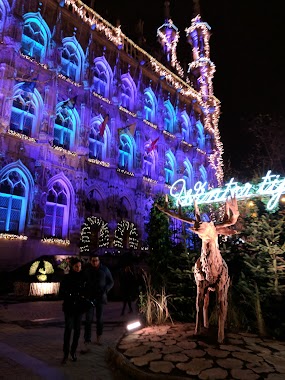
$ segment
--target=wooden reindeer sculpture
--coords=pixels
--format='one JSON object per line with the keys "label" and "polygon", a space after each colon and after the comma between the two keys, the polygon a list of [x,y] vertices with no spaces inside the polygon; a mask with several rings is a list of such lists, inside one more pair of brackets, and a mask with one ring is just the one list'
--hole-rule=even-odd
{"label": "wooden reindeer sculpture", "polygon": [[203,321],[205,329],[209,327],[208,318],[209,292],[216,291],[219,309],[218,314],[218,342],[221,343],[224,341],[224,327],[227,315],[227,310],[228,302],[227,297],[230,280],[228,273],[228,268],[226,263],[223,259],[220,252],[218,244],[218,235],[232,235],[238,231],[228,228],[236,223],[239,215],[238,207],[236,198],[229,198],[226,202],[225,211],[225,215],[222,223],[216,225],[212,222],[201,222],[199,210],[195,202],[195,220],[181,215],[181,208],[179,204],[179,214],[167,209],[168,202],[166,197],[166,202],[164,208],[158,205],[155,206],[165,214],[171,217],[191,225],[190,230],[199,236],[202,240],[201,255],[195,264],[194,273],[195,281],[197,286],[196,309],[196,321],[195,334],[198,335],[200,333]]}

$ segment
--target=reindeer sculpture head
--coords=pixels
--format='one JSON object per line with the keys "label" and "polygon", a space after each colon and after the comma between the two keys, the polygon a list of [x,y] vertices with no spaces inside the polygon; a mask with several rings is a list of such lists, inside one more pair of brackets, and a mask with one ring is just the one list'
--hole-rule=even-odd
{"label": "reindeer sculpture head", "polygon": [[216,291],[218,304],[218,342],[221,343],[224,341],[224,328],[227,315],[227,310],[228,302],[227,297],[230,280],[228,273],[228,268],[226,263],[223,259],[220,252],[218,244],[218,235],[224,235],[226,236],[238,233],[238,231],[228,228],[236,223],[239,215],[238,207],[236,198],[230,198],[226,201],[224,218],[222,223],[216,225],[212,222],[201,222],[200,213],[197,204],[194,204],[195,210],[195,219],[182,216],[180,205],[178,214],[172,211],[168,210],[168,202],[166,197],[165,208],[155,205],[161,212],[173,218],[177,219],[190,225],[189,229],[200,237],[202,241],[201,254],[195,265],[194,272],[195,281],[197,286],[196,309],[196,318],[195,335],[200,334],[203,321],[205,329],[209,327],[208,317],[209,291]]}

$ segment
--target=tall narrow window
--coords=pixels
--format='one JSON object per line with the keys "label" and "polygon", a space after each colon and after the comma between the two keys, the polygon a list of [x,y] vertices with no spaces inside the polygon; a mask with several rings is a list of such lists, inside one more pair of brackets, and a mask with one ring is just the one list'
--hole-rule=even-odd
{"label": "tall narrow window", "polygon": [[30,137],[32,136],[33,127],[35,122],[35,115],[36,107],[33,99],[33,95],[29,93],[23,92],[17,94],[13,99],[11,115],[10,124],[10,129],[17,132],[22,133]]}
{"label": "tall narrow window", "polygon": [[10,171],[1,179],[0,184],[0,232],[8,232],[17,234],[23,230],[25,216],[26,210],[26,201],[25,197],[26,193],[26,184],[24,179],[20,172],[16,171]]}
{"label": "tall narrow window", "polygon": [[119,155],[119,168],[126,170],[132,170],[132,148],[131,143],[126,135],[125,136],[124,134],[120,136]]}
{"label": "tall narrow window", "polygon": [[75,49],[72,45],[65,45],[62,52],[61,64],[62,68],[61,69],[61,73],[67,77],[75,81],[76,80],[76,76],[79,64],[79,60]]}
{"label": "tall narrow window", "polygon": [[47,237],[65,238],[66,233],[67,229],[67,222],[68,202],[68,194],[66,189],[61,182],[57,181],[53,185],[49,190],[47,197],[46,208],[46,212],[44,220],[44,236]]}
{"label": "tall narrow window", "polygon": [[156,110],[154,96],[150,90],[144,92],[144,118],[147,120],[151,122],[154,122],[155,120],[155,114]]}
{"label": "tall narrow window", "polygon": [[42,62],[45,56],[46,50],[50,37],[50,31],[46,23],[39,14],[31,14],[32,13],[24,15],[25,22],[23,27],[21,52],[33,58],[38,62]]}
{"label": "tall narrow window", "polygon": [[53,144],[57,146],[63,147],[65,149],[70,150],[73,144],[72,143],[74,139],[74,122],[72,117],[71,110],[65,107],[61,107],[58,111],[57,114],[54,127],[54,137]]}
{"label": "tall narrow window", "polygon": [[105,142],[104,137],[105,139],[104,133],[102,137],[103,130],[100,134],[100,125],[101,125],[100,121],[97,121],[92,124],[90,133],[89,138],[89,158],[97,159],[100,160],[104,160],[105,158]]}
{"label": "tall narrow window", "polygon": [[165,183],[170,185],[173,183],[174,175],[174,165],[172,157],[168,154],[167,154],[165,158],[165,164],[164,168],[165,172]]}

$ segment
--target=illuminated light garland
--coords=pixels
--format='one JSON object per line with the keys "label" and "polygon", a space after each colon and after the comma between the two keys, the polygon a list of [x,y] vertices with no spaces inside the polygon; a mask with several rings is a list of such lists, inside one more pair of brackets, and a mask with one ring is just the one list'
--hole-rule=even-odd
{"label": "illuminated light garland", "polygon": [[51,282],[53,283],[46,282],[42,283],[40,281],[39,283],[35,282],[30,284],[29,296],[44,296],[48,294],[53,294],[57,295],[59,293],[60,283],[58,282]]}
{"label": "illuminated light garland", "polygon": [[[68,7],[70,4],[74,12],[78,14],[81,19],[86,23],[89,23],[90,26],[98,31],[103,32],[109,41],[113,42],[116,46],[120,47],[122,44],[122,33],[120,27],[115,27],[108,22],[108,21],[104,19],[97,13],[79,0],[65,0],[65,3]],[[91,19],[91,15],[93,16]]]}
{"label": "illuminated light garland", "polygon": [[34,142],[36,142],[36,139],[34,138],[29,137],[23,134],[16,132],[12,130],[8,130],[7,133],[8,134],[9,134],[18,138],[29,141]]}
{"label": "illuminated light garland", "polygon": [[79,83],[74,81],[60,73],[57,74],[58,78],[63,79],[63,80],[72,84],[75,86],[79,87],[83,86]]}
{"label": "illuminated light garland", "polygon": [[176,138],[176,136],[167,131],[164,130],[163,133],[165,135],[172,138]]}
{"label": "illuminated light garland", "polygon": [[[170,18],[167,23],[163,24],[161,27],[157,29],[157,35],[161,40],[162,44],[166,46],[168,51],[170,51],[171,61],[171,66],[177,70],[179,76],[183,77],[184,75],[184,71],[181,66],[180,63],[177,58],[176,48],[180,37],[179,32],[177,28],[173,23],[173,22]],[[175,34],[173,39],[170,43],[169,41],[166,34],[162,31],[164,28],[173,29]]]}
{"label": "illuminated light garland", "polygon": [[91,232],[92,226],[97,226],[99,229],[99,247],[108,247],[109,245],[109,232],[108,223],[104,221],[101,217],[91,216],[92,217],[88,217],[81,230],[81,236],[80,241],[82,246],[80,248],[80,253],[83,253],[90,252],[91,236]]}
{"label": "illuminated light garland", "polygon": [[169,189],[171,189],[172,186],[168,184],[165,183],[164,186]]}
{"label": "illuminated light garland", "polygon": [[41,63],[37,61],[33,58],[31,58],[31,57],[20,52],[20,56],[25,59],[28,60],[33,63],[47,70],[48,70],[48,65],[46,64]]}
{"label": "illuminated light garland", "polygon": [[61,152],[62,153],[74,156],[77,156],[77,153],[75,152],[70,151],[58,146],[54,145],[52,147],[53,149]]}
{"label": "illuminated light garland", "polygon": [[137,114],[130,111],[124,107],[120,106],[119,105],[119,110],[132,116],[135,117],[137,116]]}
{"label": "illuminated light garland", "polygon": [[159,128],[158,127],[157,125],[145,119],[143,119],[143,122],[151,127],[155,129]]}
{"label": "illuminated light garland", "polygon": [[42,241],[41,242],[48,244],[53,244],[65,246],[69,246],[70,245],[70,241],[66,239],[66,240],[61,239],[57,238],[44,238],[40,240]]}
{"label": "illuminated light garland", "polygon": [[9,240],[28,240],[28,237],[24,235],[19,235],[3,233],[0,233],[0,239]]}
{"label": "illuminated light garland", "polygon": [[109,104],[111,104],[111,101],[107,98],[106,98],[99,94],[94,91],[92,93],[93,97],[94,95],[97,99],[98,98],[103,101]]}
{"label": "illuminated light garland", "polygon": [[129,171],[123,169],[117,168],[116,171],[123,174],[130,176],[134,176],[134,173],[133,172],[129,172]]}
{"label": "illuminated light garland", "polygon": [[124,235],[127,231],[129,234],[129,247],[135,249],[137,249],[139,243],[137,230],[134,224],[134,223],[125,220],[121,220],[123,221],[119,222],[115,231],[114,244],[115,247],[120,248],[124,248],[123,245],[123,241]]}
{"label": "illuminated light garland", "polygon": [[143,176],[143,180],[150,183],[156,184],[159,182],[157,180],[153,180],[153,179]]}
{"label": "illuminated light garland", "polygon": [[187,141],[182,140],[181,143],[186,146],[190,148],[194,147],[193,146],[192,144],[185,142]]}
{"label": "illuminated light garland", "polygon": [[200,148],[196,148],[196,151],[204,155],[208,154],[207,153],[201,149]]}
{"label": "illuminated light garland", "polygon": [[110,167],[110,163],[96,159],[94,159],[88,158],[88,162],[99,165],[105,167]]}

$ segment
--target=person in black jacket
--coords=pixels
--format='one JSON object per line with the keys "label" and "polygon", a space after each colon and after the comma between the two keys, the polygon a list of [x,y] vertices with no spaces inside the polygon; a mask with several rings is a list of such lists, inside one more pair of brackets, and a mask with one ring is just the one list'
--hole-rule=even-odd
{"label": "person in black jacket", "polygon": [[[81,270],[81,261],[77,258],[72,258],[70,264],[70,270],[69,274],[65,275],[61,283],[60,290],[60,294],[63,298],[63,310],[65,319],[64,340],[63,348],[64,356],[62,360],[62,364],[66,363],[70,352],[71,356],[73,362],[77,361],[76,351],[80,335],[82,316],[86,309],[85,301],[86,300],[86,287],[87,283],[85,275]],[[70,348],[70,343],[72,331],[73,329],[73,337],[71,346]]]}
{"label": "person in black jacket", "polygon": [[132,307],[132,303],[134,296],[136,292],[136,280],[134,275],[130,267],[131,266],[125,266],[125,267],[120,275],[120,286],[123,303],[121,314],[122,315],[124,315],[126,307],[128,304],[129,313],[132,313],[133,311]]}
{"label": "person in black jacket", "polygon": [[[90,261],[91,265],[85,269],[85,273],[88,281],[88,285],[89,291],[88,296],[93,302],[94,306],[91,306],[86,313],[84,340],[87,346],[91,342],[91,328],[94,315],[94,311],[96,308],[96,328],[97,338],[96,343],[101,346],[101,338],[103,331],[103,305],[107,303],[107,294],[114,285],[113,277],[109,269],[105,265],[101,264],[98,255],[91,255]],[[88,351],[87,347],[86,345],[86,351]]]}

